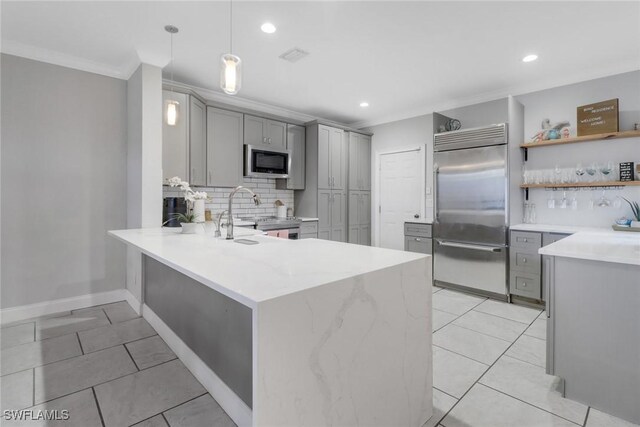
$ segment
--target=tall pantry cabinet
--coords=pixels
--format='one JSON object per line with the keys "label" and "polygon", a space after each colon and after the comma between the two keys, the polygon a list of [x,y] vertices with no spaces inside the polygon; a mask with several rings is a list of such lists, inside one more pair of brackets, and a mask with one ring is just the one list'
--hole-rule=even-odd
{"label": "tall pantry cabinet", "polygon": [[371,240],[371,136],[348,131],[317,123],[307,124],[306,137],[306,184],[304,190],[295,192],[296,213],[299,217],[318,217],[318,238],[329,240],[369,245]]}
{"label": "tall pantry cabinet", "polygon": [[307,126],[306,135],[306,154],[305,189],[296,191],[294,196],[297,216],[318,218],[318,238],[328,240],[347,242],[347,160],[348,154],[346,134],[343,130],[320,124],[315,123]]}

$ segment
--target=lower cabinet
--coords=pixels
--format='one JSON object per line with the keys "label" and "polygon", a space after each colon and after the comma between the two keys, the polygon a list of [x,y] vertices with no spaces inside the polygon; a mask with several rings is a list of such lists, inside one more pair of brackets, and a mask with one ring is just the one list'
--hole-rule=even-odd
{"label": "lower cabinet", "polygon": [[370,191],[349,191],[349,202],[348,206],[349,218],[349,223],[348,242],[351,243],[371,246],[371,198]]}
{"label": "lower cabinet", "polygon": [[319,219],[318,226],[318,238],[328,240],[344,242],[346,241],[347,210],[346,193],[338,190],[318,190],[318,215]]}
{"label": "lower cabinet", "polygon": [[318,238],[318,221],[303,221],[300,227],[300,239],[314,238]]}
{"label": "lower cabinet", "polygon": [[404,239],[405,237],[404,250],[407,251],[428,254],[432,254],[433,250],[432,233],[432,225],[425,223],[414,223],[406,222],[404,228]]}
{"label": "lower cabinet", "polygon": [[542,259],[538,252],[541,247],[546,246],[568,236],[568,234],[554,233],[547,233],[523,231],[511,231],[510,240],[510,263],[509,288],[510,294],[537,300],[545,301],[545,296],[542,269]]}

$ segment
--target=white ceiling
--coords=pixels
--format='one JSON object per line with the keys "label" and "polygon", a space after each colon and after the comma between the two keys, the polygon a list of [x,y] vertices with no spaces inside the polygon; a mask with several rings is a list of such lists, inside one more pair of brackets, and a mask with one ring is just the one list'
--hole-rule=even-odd
{"label": "white ceiling", "polygon": [[[235,1],[234,6],[234,52],[243,59],[243,86],[240,97],[336,121],[360,125],[376,123],[423,114],[427,112],[636,69],[640,69],[640,1],[561,2],[456,2],[409,2]],[[23,2],[2,1],[2,51],[127,79],[139,60],[162,66],[169,61],[169,37],[162,27],[171,23],[181,30],[174,38],[175,80],[218,92],[218,63],[220,55],[228,51],[229,2],[146,1],[140,2]],[[277,57],[294,45],[310,52],[309,56],[292,65]],[[263,34],[259,27],[264,21],[272,21],[278,28],[274,35]],[[531,63],[521,63],[522,56],[536,52],[541,59]],[[358,104],[366,99],[371,107],[363,109]]]}

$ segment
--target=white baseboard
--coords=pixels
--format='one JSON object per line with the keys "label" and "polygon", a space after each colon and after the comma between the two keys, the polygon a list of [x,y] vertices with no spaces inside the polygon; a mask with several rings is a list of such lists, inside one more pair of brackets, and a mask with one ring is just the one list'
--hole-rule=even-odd
{"label": "white baseboard", "polygon": [[235,423],[240,427],[250,427],[252,424],[252,411],[207,365],[173,332],[147,305],[143,304],[143,316],[173,351],[195,377],[199,380]]}
{"label": "white baseboard", "polygon": [[140,314],[140,305],[132,294],[124,288],[111,291],[88,294],[74,297],[66,298],[20,306],[7,308],[0,310],[0,323],[5,324],[35,317],[43,316],[60,312],[73,310],[125,300]]}

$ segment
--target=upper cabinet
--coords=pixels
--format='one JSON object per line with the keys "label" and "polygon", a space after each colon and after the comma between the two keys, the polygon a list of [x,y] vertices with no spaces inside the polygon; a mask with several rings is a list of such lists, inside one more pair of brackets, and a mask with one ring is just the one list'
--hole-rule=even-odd
{"label": "upper cabinet", "polygon": [[[306,130],[304,126],[293,125],[289,124],[287,128],[286,148],[291,152],[291,165],[288,179],[276,179],[276,189],[301,190],[305,188],[305,170]],[[246,120],[245,122],[245,130],[246,128]]]}
{"label": "upper cabinet", "polygon": [[206,125],[207,121],[206,116],[206,107],[204,103],[192,96],[190,97],[189,120],[189,148],[190,170],[189,181],[191,185],[198,186],[206,186],[207,165],[206,150],[206,140],[207,130]]}
{"label": "upper cabinet", "polygon": [[[179,176],[183,179],[189,179],[189,100],[190,96],[186,94],[163,90],[163,131],[162,135],[163,153],[162,159],[163,179],[163,184],[168,179],[175,176]],[[166,111],[168,102],[177,102],[177,117],[176,124],[171,126],[167,124]]]}
{"label": "upper cabinet", "polygon": [[349,190],[360,190],[369,191],[371,188],[371,137],[353,132],[349,132]]}
{"label": "upper cabinet", "polygon": [[343,130],[323,125],[318,125],[318,188],[325,189],[342,190],[346,190],[346,162],[347,152],[344,132]]}
{"label": "upper cabinet", "polygon": [[242,184],[243,178],[242,164],[243,154],[243,141],[244,129],[243,114],[213,107],[207,107],[207,135],[206,142],[207,164],[207,186],[228,187],[234,187]]}
{"label": "upper cabinet", "polygon": [[264,144],[271,145],[282,148],[286,148],[287,134],[287,125],[286,123],[249,115],[244,115],[244,143],[253,145],[260,144]]}

